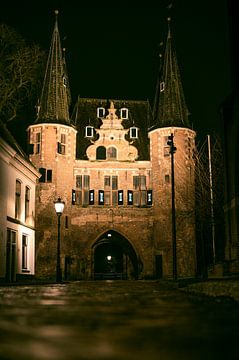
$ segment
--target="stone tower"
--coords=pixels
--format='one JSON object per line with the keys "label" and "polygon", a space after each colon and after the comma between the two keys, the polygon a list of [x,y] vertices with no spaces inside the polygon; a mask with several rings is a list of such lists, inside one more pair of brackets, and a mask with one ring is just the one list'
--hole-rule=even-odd
{"label": "stone tower", "polygon": [[188,118],[188,110],[185,101],[175,50],[173,46],[169,17],[168,22],[168,32],[165,51],[157,89],[155,96],[154,116],[155,128],[149,132],[150,144],[150,154],[152,170],[152,187],[154,190],[154,229],[155,251],[163,256],[167,268],[163,271],[169,273],[172,268],[172,199],[171,174],[172,176],[169,136],[173,135],[173,139],[176,150],[174,157],[175,196],[176,228],[177,266],[178,276],[192,276],[195,274],[196,258],[194,200],[195,202],[195,180],[194,176],[195,166],[193,156],[195,145],[195,139],[196,133],[190,128]]}
{"label": "stone tower", "polygon": [[55,11],[56,18],[47,63],[42,91],[36,122],[28,128],[28,136],[32,149],[30,159],[42,175],[37,186],[36,203],[36,257],[37,271],[44,275],[44,267],[48,267],[47,263],[52,263],[52,272],[54,268],[55,246],[56,245],[52,238],[57,226],[52,226],[47,230],[48,225],[55,225],[56,221],[56,216],[54,208],[54,201],[60,196],[66,203],[66,209],[68,205],[66,193],[71,192],[73,180],[73,173],[72,169],[76,150],[76,135],[77,131],[71,125],[69,115],[69,89],[67,76],[64,59],[61,46],[57,19],[58,11]]}

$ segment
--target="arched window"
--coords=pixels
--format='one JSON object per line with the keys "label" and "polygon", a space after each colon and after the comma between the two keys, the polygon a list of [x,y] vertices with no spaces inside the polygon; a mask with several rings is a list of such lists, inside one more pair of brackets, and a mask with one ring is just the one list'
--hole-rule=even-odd
{"label": "arched window", "polygon": [[107,159],[116,159],[117,157],[117,149],[114,147],[109,147],[107,150]]}
{"label": "arched window", "polygon": [[106,158],[106,148],[103,146],[99,146],[98,148],[97,146],[96,153],[96,159],[99,160],[105,160]]}

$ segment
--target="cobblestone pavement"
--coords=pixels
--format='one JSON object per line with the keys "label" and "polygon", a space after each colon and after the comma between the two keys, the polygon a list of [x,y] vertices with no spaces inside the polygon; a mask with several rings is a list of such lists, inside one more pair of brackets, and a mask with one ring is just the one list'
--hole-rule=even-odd
{"label": "cobblestone pavement", "polygon": [[94,281],[63,284],[0,287],[0,360],[7,360],[15,359],[22,360],[70,360],[74,359],[125,360],[188,360],[239,359],[239,347],[238,343],[239,325],[239,304],[233,301],[202,299],[192,297],[165,283],[150,281]]}

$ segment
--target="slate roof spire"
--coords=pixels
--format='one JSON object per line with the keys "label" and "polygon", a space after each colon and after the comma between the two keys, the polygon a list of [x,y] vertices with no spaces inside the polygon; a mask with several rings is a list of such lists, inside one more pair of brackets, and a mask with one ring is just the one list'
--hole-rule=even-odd
{"label": "slate roof spire", "polygon": [[158,104],[154,110],[154,120],[158,126],[162,127],[173,126],[185,127],[189,127],[188,115],[189,114],[185,100],[178,64],[175,50],[173,46],[170,24],[171,18],[168,18],[168,32],[165,50],[159,77],[158,91],[156,91],[154,104]]}
{"label": "slate roof spire", "polygon": [[39,106],[39,109],[36,121],[36,123],[61,123],[70,125],[69,108],[69,98],[70,100],[69,91],[68,78],[66,70],[65,61],[62,50],[61,45],[59,32],[58,27],[58,10],[55,10],[55,15],[56,15],[54,28],[47,63],[43,85]]}

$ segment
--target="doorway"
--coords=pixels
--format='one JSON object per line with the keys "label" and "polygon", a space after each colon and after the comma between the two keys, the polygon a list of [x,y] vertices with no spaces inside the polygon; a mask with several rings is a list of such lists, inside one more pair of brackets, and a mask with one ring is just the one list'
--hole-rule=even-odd
{"label": "doorway", "polygon": [[138,261],[136,253],[129,241],[123,236],[119,232],[113,231],[108,231],[104,234],[94,243],[93,248],[93,278],[96,280],[112,279],[116,280],[137,279],[138,277]]}
{"label": "doorway", "polygon": [[16,281],[16,232],[10,229],[7,229],[7,234],[6,253],[6,269],[5,278],[7,282],[12,282]]}

